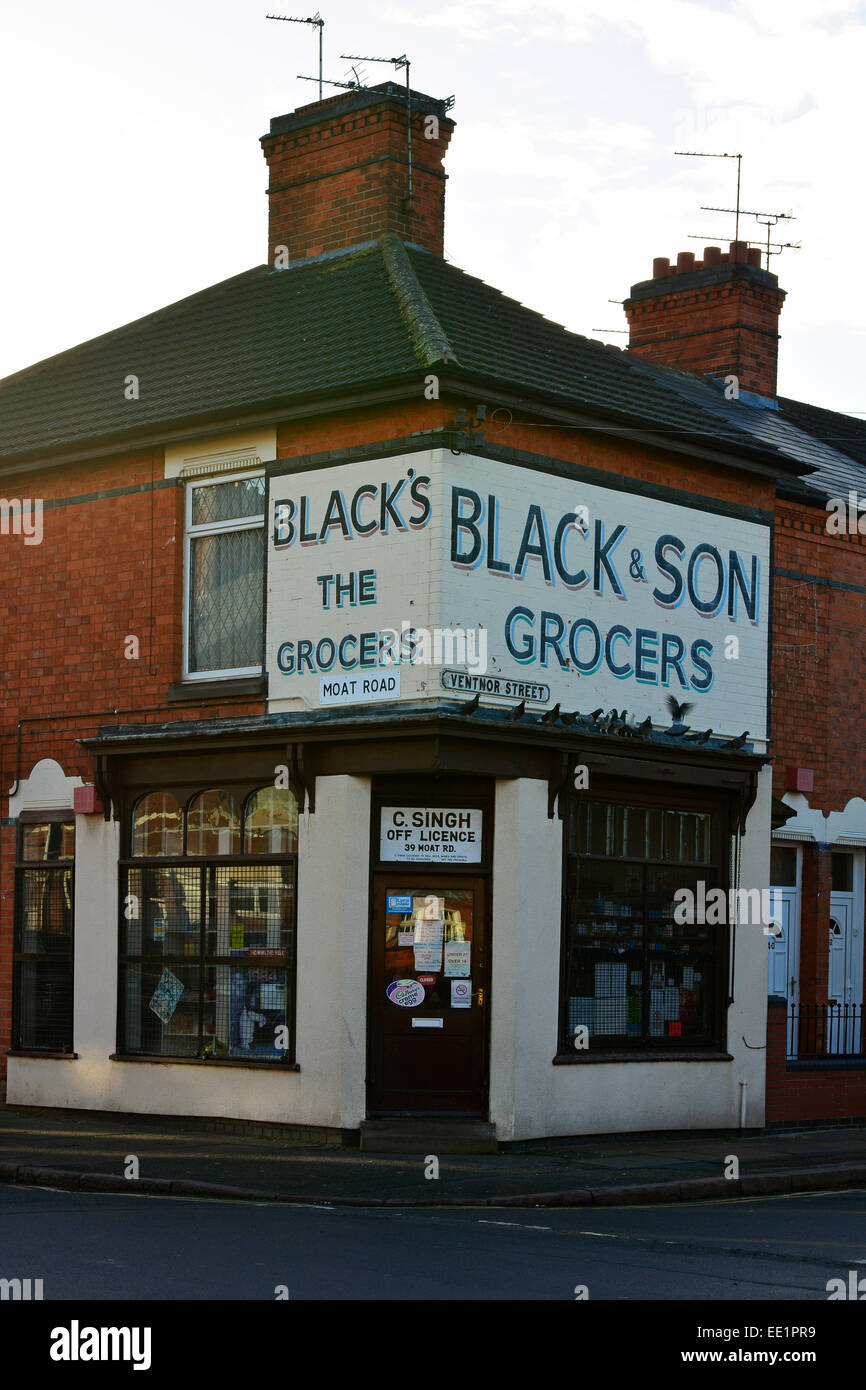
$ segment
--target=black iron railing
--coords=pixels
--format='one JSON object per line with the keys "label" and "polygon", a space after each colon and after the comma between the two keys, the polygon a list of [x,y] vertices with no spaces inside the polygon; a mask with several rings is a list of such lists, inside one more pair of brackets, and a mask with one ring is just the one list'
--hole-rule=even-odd
{"label": "black iron railing", "polygon": [[797,1003],[790,1006],[787,1019],[787,1056],[789,1060],[818,1060],[828,1058],[866,1058],[866,1016],[863,1005],[847,1004],[813,1004]]}

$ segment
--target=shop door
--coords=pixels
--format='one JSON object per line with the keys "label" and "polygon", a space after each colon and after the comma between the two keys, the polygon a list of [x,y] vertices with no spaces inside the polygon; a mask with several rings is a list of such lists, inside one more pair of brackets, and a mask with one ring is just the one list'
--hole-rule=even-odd
{"label": "shop door", "polygon": [[368,1114],[445,1114],[486,1117],[487,1095],[488,939],[485,884],[483,879],[382,873],[374,875],[369,1017]]}

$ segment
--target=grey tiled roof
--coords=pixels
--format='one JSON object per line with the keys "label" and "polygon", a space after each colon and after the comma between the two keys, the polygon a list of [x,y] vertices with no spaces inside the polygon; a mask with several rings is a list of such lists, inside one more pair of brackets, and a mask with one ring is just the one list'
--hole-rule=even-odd
{"label": "grey tiled roof", "polygon": [[[300,263],[286,270],[257,267],[0,381],[0,463],[133,438],[137,435],[227,419],[416,380],[420,386],[426,371],[447,366],[449,376],[513,391],[584,414],[600,425],[733,454],[763,459],[794,475],[817,465],[823,481],[841,485],[854,461],[818,438],[789,402],[780,413],[725,400],[720,388],[700,377],[654,364],[572,333],[444,261],[388,235],[366,246]],[[124,399],[124,379],[131,373],[139,378],[139,400]]]}

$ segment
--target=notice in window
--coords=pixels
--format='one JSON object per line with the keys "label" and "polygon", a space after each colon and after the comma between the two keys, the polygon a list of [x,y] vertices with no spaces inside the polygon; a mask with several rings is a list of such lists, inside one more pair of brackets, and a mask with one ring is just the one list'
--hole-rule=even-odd
{"label": "notice in window", "polygon": [[437,972],[441,971],[444,933],[444,921],[421,918],[416,922],[414,938],[414,959],[416,972],[421,970]]}
{"label": "notice in window", "polygon": [[444,945],[444,973],[446,977],[462,977],[469,976],[470,972],[471,942],[462,941],[450,941]]}
{"label": "notice in window", "polygon": [[164,1024],[168,1024],[174,1013],[185,988],[183,983],[166,968],[159,981],[149,1004],[150,1009],[157,1015]]}

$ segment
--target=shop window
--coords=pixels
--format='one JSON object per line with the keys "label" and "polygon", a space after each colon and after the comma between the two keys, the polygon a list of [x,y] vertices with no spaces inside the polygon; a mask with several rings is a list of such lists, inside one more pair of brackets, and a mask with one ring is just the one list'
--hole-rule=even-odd
{"label": "shop window", "polygon": [[240,820],[234,797],[223,789],[213,789],[197,795],[190,804],[187,814],[187,854],[192,855],[219,855],[240,853]]}
{"label": "shop window", "polygon": [[[269,787],[244,795],[211,788],[186,798],[185,855],[139,855],[135,848],[138,809],[158,795],[179,806],[181,798],[167,793],[152,794],[138,802],[133,815],[133,858],[122,864],[119,1011],[119,1050],[121,1054],[184,1058],[237,1059],[275,1064],[293,1062],[297,856],[297,808],[291,791]],[[244,831],[236,807],[245,803]]]}
{"label": "shop window", "polygon": [[186,628],[184,673],[186,678],[255,674],[261,670],[263,641],[263,606],[265,478],[246,475],[229,480],[188,484],[186,502]]}
{"label": "shop window", "polygon": [[13,967],[13,1049],[65,1053],[73,1051],[73,935],[74,913],[74,820],[72,815],[19,825]]}
{"label": "shop window", "polygon": [[[593,1050],[709,1047],[719,1043],[722,1031],[721,996],[726,977],[727,925],[708,922],[699,905],[711,888],[724,886],[719,812],[673,806],[663,807],[636,799],[617,801],[574,797],[568,805],[566,827],[566,887],[562,1000],[560,1012],[560,1054],[591,1057]],[[684,913],[682,888],[692,893],[693,921],[678,921]],[[585,1027],[586,1051],[575,1050],[575,1038]]]}
{"label": "shop window", "polygon": [[183,854],[183,821],[181,808],[175,797],[168,793],[158,792],[144,795],[136,805],[133,818],[133,855],[137,857],[177,857]]}
{"label": "shop window", "polygon": [[294,797],[275,787],[268,787],[255,792],[248,800],[245,817],[244,849],[247,854],[297,853],[298,806]]}

